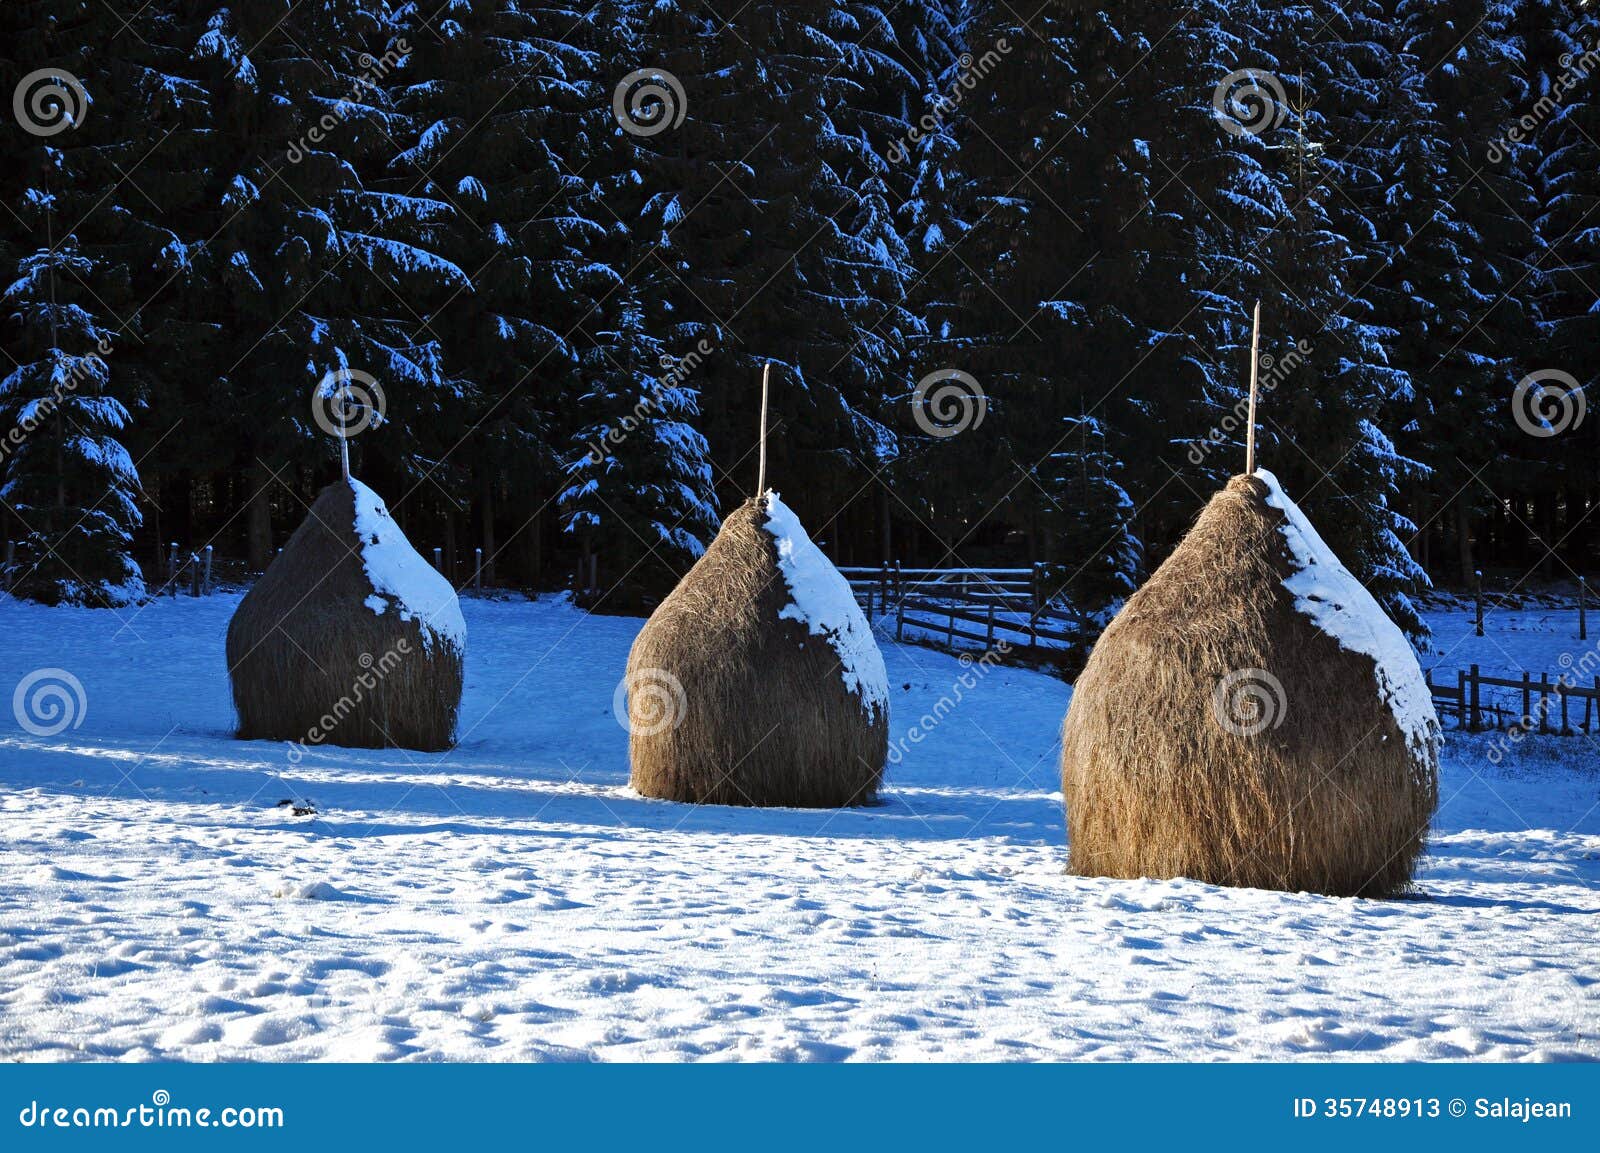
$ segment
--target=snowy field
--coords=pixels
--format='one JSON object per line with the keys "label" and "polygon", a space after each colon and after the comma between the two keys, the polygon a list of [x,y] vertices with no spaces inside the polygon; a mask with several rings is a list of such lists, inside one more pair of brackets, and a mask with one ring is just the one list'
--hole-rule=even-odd
{"label": "snowy field", "polygon": [[[1055,755],[1070,688],[1041,673],[996,668],[890,770],[883,806],[846,812],[715,810],[641,799],[627,788],[626,740],[611,703],[638,620],[585,617],[562,602],[467,602],[470,648],[460,747],[444,755],[327,749],[290,764],[286,745],[233,741],[222,642],[234,595],[110,613],[0,603],[0,691],[41,667],[69,670],[85,687],[82,726],[36,737],[0,708],[0,1057],[11,1059],[802,1059],[1556,1059],[1600,1056],[1600,738],[1532,738],[1496,766],[1486,756],[1490,737],[1449,733],[1437,826],[1416,899],[1382,902],[1068,876]],[[1456,613],[1434,620],[1441,661],[1556,672],[1553,656],[1579,644],[1565,625],[1496,628],[1493,639],[1462,638]],[[897,739],[967,671],[948,655],[885,641]],[[295,817],[279,800],[312,801],[316,815]]]}

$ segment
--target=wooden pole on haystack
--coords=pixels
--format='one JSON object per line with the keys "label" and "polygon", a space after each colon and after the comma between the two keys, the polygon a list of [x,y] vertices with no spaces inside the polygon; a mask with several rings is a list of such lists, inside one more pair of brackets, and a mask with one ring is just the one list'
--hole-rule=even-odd
{"label": "wooden pole on haystack", "polygon": [[340,455],[342,477],[347,483],[350,479],[347,427],[350,415],[349,381],[347,377],[341,380],[334,402],[338,406]]}
{"label": "wooden pole on haystack", "polygon": [[768,405],[771,363],[767,362],[764,367],[762,379],[762,387],[758,459],[758,482],[756,495],[759,500],[766,490]]}
{"label": "wooden pole on haystack", "polygon": [[1246,475],[1253,475],[1255,471],[1255,450],[1256,416],[1259,364],[1259,346],[1261,305],[1258,299],[1254,308],[1251,354],[1246,453]]}

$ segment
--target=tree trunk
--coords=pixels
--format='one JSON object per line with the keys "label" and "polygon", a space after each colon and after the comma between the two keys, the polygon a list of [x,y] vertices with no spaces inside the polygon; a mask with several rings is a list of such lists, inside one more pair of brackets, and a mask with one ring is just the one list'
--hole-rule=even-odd
{"label": "tree trunk", "polygon": [[891,518],[890,495],[886,481],[880,477],[878,486],[879,490],[878,510],[880,543],[880,562],[885,565],[891,563],[893,544]]}
{"label": "tree trunk", "polygon": [[445,574],[452,584],[455,584],[456,564],[456,518],[454,509],[447,506],[445,513],[445,533],[444,554]]}
{"label": "tree trunk", "polygon": [[524,537],[524,553],[529,585],[536,589],[540,587],[542,576],[543,557],[542,552],[543,510],[541,506],[530,519],[523,529]]}
{"label": "tree trunk", "polygon": [[164,575],[161,568],[162,544],[162,525],[161,516],[163,495],[161,486],[162,476],[157,470],[150,468],[143,471],[142,481],[144,492],[149,496],[150,512],[145,519],[145,529],[150,535],[153,555],[157,559],[154,570],[157,574]]}
{"label": "tree trunk", "polygon": [[484,560],[483,577],[486,584],[494,585],[495,545],[493,483],[492,471],[485,462],[481,467],[480,505],[482,522],[482,544]]}
{"label": "tree trunk", "polygon": [[1545,579],[1552,579],[1556,574],[1557,557],[1555,550],[1559,538],[1556,529],[1556,494],[1552,491],[1545,491],[1536,498],[1536,506],[1539,511],[1538,530],[1541,540],[1539,546],[1542,557],[1540,564],[1541,574]]}
{"label": "tree trunk", "polygon": [[1464,587],[1470,587],[1473,578],[1474,566],[1471,536],[1472,526],[1471,512],[1464,496],[1458,496],[1456,500],[1457,522],[1457,538],[1460,581]]}
{"label": "tree trunk", "polygon": [[273,482],[271,471],[263,464],[256,462],[249,467],[247,510],[247,558],[249,567],[256,571],[263,571],[271,560],[272,544],[270,495]]}

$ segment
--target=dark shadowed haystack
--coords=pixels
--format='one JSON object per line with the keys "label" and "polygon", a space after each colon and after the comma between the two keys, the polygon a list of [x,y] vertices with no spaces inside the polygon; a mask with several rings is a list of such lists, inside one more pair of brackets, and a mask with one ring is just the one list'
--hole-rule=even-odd
{"label": "dark shadowed haystack", "polygon": [[360,747],[448,748],[452,741],[462,689],[465,632],[453,588],[411,548],[376,494],[356,480],[338,480],[324,489],[285,547],[243,599],[230,622],[226,649],[241,737]]}
{"label": "dark shadowed haystack", "polygon": [[1418,663],[1403,635],[1332,554],[1268,472],[1236,477],[1207,505],[1189,535],[1105,629],[1076,684],[1063,732],[1062,776],[1073,874],[1120,877],[1190,877],[1210,883],[1345,895],[1390,895],[1407,889],[1437,800],[1438,725]]}
{"label": "dark shadowed haystack", "polygon": [[875,798],[888,749],[887,680],[880,653],[844,579],[823,556],[774,492],[749,500],[727,517],[713,543],[650,618],[632,646],[626,674],[633,787],[642,794],[671,800],[738,805],[828,807],[867,804]]}

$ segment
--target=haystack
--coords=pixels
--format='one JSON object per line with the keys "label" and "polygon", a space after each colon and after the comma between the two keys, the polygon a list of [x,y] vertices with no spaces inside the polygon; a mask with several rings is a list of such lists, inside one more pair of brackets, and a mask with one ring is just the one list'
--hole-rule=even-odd
{"label": "haystack", "polygon": [[1184,876],[1219,884],[1345,895],[1392,895],[1408,888],[1437,799],[1438,724],[1423,676],[1406,638],[1335,556],[1268,471],[1234,477],[1210,502],[1185,540],[1128,602],[1099,639],[1075,688],[1063,731],[1062,784],[1067,812],[1071,871],[1079,875],[1165,878]]}
{"label": "haystack", "polygon": [[465,628],[453,587],[413,549],[378,496],[359,481],[346,478],[325,488],[283,550],[242,600],[229,625],[226,648],[240,737],[363,747],[447,748],[452,742],[462,690]]}
{"label": "haystack", "polygon": [[888,739],[888,685],[882,657],[845,579],[812,542],[793,513],[771,491],[747,501],[726,519],[716,539],[649,619],[633,645],[626,672],[633,788],[648,796],[688,802],[760,806],[833,807],[871,803],[881,780]]}

